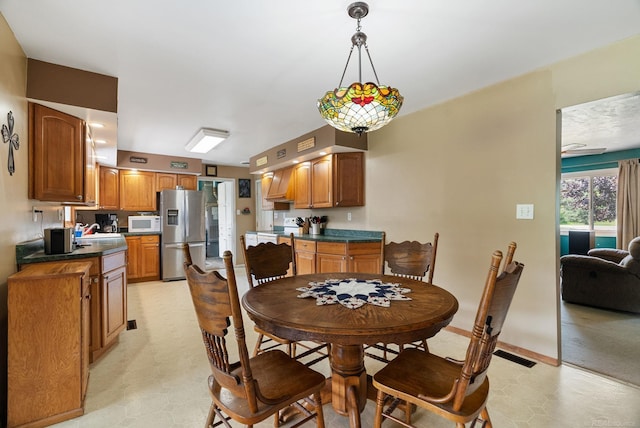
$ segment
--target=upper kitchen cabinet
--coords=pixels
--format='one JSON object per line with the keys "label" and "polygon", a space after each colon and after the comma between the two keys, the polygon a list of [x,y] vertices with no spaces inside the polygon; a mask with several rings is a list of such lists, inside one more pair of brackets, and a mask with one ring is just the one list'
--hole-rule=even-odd
{"label": "upper kitchen cabinet", "polygon": [[81,119],[35,103],[29,103],[29,198],[43,201],[77,203],[89,205],[96,205],[96,187],[95,154],[93,150],[93,144],[87,136],[85,121]]}
{"label": "upper kitchen cabinet", "polygon": [[170,173],[156,173],[156,191],[161,191],[167,189],[175,189],[177,184],[177,175]]}
{"label": "upper kitchen cabinet", "polygon": [[177,174],[177,185],[182,187],[185,190],[197,190],[197,176],[188,174]]}
{"label": "upper kitchen cabinet", "polygon": [[130,170],[121,170],[119,172],[119,206],[121,210],[128,211],[156,211],[156,174],[153,172]]}
{"label": "upper kitchen cabinet", "polygon": [[100,166],[99,173],[99,208],[107,210],[115,210],[119,209],[119,170],[116,168],[104,166]]}
{"label": "upper kitchen cabinet", "polygon": [[186,190],[197,190],[197,176],[189,174],[160,173],[159,173],[156,173],[156,191],[161,191],[167,189],[171,190],[176,189],[176,186],[180,186]]}
{"label": "upper kitchen cabinet", "polygon": [[364,206],[364,158],[362,152],[349,152],[328,155],[299,164],[294,171],[295,195],[294,208],[318,208]]}

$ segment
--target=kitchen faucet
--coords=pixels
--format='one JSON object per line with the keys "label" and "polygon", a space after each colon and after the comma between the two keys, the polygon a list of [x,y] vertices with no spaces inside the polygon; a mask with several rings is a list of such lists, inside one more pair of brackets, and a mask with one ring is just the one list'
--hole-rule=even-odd
{"label": "kitchen faucet", "polygon": [[100,227],[98,223],[95,223],[90,226],[83,229],[83,235],[91,234],[92,229],[95,227],[96,229],[100,229]]}

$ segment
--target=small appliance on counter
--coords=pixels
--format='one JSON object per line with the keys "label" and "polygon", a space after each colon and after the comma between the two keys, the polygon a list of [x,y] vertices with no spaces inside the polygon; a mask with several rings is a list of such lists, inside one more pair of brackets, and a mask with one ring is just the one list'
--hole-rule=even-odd
{"label": "small appliance on counter", "polygon": [[73,241],[74,243],[74,229],[69,227],[70,228],[48,228],[44,230],[44,242],[45,254],[58,254],[71,253],[74,248]]}

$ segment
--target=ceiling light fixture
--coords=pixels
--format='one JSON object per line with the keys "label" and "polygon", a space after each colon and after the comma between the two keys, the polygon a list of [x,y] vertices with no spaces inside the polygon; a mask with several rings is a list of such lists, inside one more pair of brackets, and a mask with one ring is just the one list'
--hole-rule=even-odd
{"label": "ceiling light fixture", "polygon": [[[318,100],[317,106],[322,117],[332,126],[343,131],[356,133],[360,135],[364,132],[374,131],[388,124],[397,114],[403,103],[403,98],[397,89],[380,85],[367,45],[367,36],[361,30],[360,20],[368,14],[369,9],[366,2],[354,2],[347,9],[349,16],[357,20],[356,33],[351,37],[352,44],[340,82],[337,88],[326,93],[324,97]],[[358,61],[359,81],[352,84],[348,87],[341,87],[354,47],[358,47]],[[368,82],[362,83],[361,47],[364,46],[377,83]]]}
{"label": "ceiling light fixture", "polygon": [[201,128],[185,147],[186,150],[196,153],[207,153],[231,135],[228,131],[206,128]]}

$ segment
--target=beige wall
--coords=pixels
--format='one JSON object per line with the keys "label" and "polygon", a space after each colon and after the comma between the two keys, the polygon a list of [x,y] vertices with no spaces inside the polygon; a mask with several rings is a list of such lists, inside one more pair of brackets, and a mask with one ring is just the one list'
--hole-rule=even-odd
{"label": "beige wall", "polygon": [[[16,271],[15,244],[24,241],[42,236],[42,228],[58,224],[55,207],[50,204],[38,203],[27,198],[28,175],[28,118],[26,94],[27,59],[2,15],[0,13],[0,125],[8,125],[7,115],[10,110],[14,118],[14,132],[20,136],[20,145],[18,150],[14,150],[15,173],[10,175],[7,168],[8,144],[0,143],[0,205],[1,209],[0,222],[0,294],[0,366],[0,426],[6,407],[6,373],[7,277]],[[44,219],[40,216],[37,223],[33,223],[31,214],[32,204],[44,211]]]}
{"label": "beige wall", "polygon": [[[553,358],[558,358],[558,277],[559,239],[557,205],[557,191],[559,179],[559,151],[556,135],[555,109],[640,89],[640,36],[625,41],[484,89],[396,120],[386,127],[370,135],[367,162],[367,204],[362,227],[387,231],[388,240],[420,239],[429,241],[437,230],[440,234],[435,282],[452,291],[460,300],[460,308],[451,325],[470,330],[492,250],[505,250],[510,239],[519,243],[515,258],[525,264],[525,270],[501,339],[510,344]],[[534,220],[515,220],[517,203],[535,204]]]}

